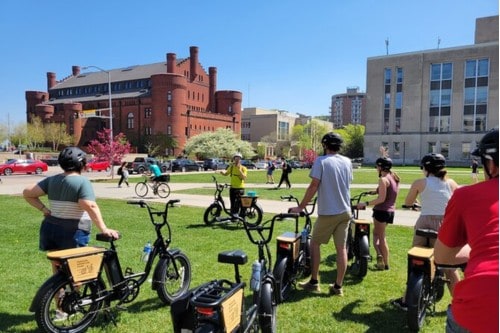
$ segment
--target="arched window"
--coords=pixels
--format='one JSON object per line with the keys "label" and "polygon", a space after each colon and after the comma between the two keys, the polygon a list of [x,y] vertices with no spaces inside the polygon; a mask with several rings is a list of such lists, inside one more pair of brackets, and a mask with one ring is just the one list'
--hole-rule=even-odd
{"label": "arched window", "polygon": [[129,114],[128,112],[127,119],[127,129],[133,129],[134,127],[134,115],[131,111]]}

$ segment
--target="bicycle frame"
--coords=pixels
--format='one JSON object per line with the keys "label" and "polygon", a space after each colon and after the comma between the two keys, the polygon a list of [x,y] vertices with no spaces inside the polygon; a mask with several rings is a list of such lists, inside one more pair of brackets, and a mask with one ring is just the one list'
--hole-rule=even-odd
{"label": "bicycle frame", "polygon": [[222,193],[226,188],[230,188],[230,184],[219,184],[217,180],[214,176],[212,176],[213,180],[215,183],[216,189],[214,195],[214,203],[215,203],[219,204],[227,215],[231,215],[230,209],[226,207],[224,197],[223,199]]}

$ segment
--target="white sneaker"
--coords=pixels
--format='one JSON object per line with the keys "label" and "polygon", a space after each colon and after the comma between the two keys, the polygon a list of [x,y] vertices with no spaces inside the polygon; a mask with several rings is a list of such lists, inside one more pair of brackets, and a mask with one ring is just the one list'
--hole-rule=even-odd
{"label": "white sneaker", "polygon": [[62,311],[57,309],[56,312],[54,319],[54,321],[63,321],[67,319],[68,318],[68,314]]}

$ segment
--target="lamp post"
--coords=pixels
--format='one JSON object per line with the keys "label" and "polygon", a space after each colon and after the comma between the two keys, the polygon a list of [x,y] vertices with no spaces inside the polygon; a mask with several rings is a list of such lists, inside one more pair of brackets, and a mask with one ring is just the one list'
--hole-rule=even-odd
{"label": "lamp post", "polygon": [[84,70],[91,68],[94,68],[102,72],[107,73],[108,79],[108,93],[109,115],[109,119],[110,123],[109,127],[110,131],[110,143],[111,155],[110,162],[111,176],[113,176],[113,143],[114,139],[113,134],[113,120],[112,101],[111,80],[111,78],[110,71],[105,70],[97,66],[91,65],[90,66],[86,66],[81,69]]}

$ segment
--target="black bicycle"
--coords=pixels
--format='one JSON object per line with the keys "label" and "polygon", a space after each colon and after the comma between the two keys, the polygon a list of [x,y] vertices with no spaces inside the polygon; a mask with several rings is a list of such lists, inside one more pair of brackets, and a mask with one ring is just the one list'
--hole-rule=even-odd
{"label": "black bicycle", "polygon": [[[131,268],[127,268],[122,272],[114,239],[103,234],[96,234],[96,240],[109,243],[109,248],[90,246],[50,252],[47,255],[48,259],[57,262],[58,272],[52,276],[41,286],[31,304],[30,311],[34,312],[37,324],[42,332],[64,332],[73,333],[85,331],[94,321],[99,311],[104,311],[115,324],[114,316],[111,312],[111,302],[117,301],[116,309],[120,309],[121,304],[132,302],[139,294],[141,285],[146,281],[153,267],[154,260],[158,258],[153,274],[152,289],[156,291],[163,304],[169,304],[188,291],[191,279],[191,265],[186,255],[178,249],[170,249],[171,237],[171,230],[167,220],[168,208],[180,200],[171,200],[167,202],[164,210],[158,211],[151,207],[146,202],[142,201],[129,201],[128,203],[147,208],[157,236],[146,264],[144,272],[134,273]],[[169,231],[167,237],[163,236],[161,230],[165,225]]]}
{"label": "black bicycle", "polygon": [[255,332],[274,333],[276,328],[277,286],[271,268],[271,254],[268,244],[272,237],[275,221],[287,218],[296,218],[298,214],[278,214],[268,221],[264,222],[260,225],[252,225],[247,223],[242,219],[248,239],[258,247],[258,258],[252,267],[252,277],[249,285],[253,291],[252,304],[246,309],[244,299],[244,289],[246,285],[241,279],[239,272],[239,266],[247,263],[248,259],[246,253],[240,250],[227,251],[219,253],[218,262],[231,264],[234,266],[235,278],[234,282],[224,279],[210,281],[196,288],[174,302],[171,307],[171,315],[175,333],[188,332]]}
{"label": "black bicycle", "polygon": [[[291,291],[295,286],[298,280],[308,277],[311,273],[311,260],[310,247],[312,223],[310,217],[314,212],[317,198],[314,198],[300,214],[301,217],[305,217],[305,222],[303,228],[299,230],[299,219],[297,215],[295,219],[295,227],[293,232],[289,231],[285,232],[276,238],[277,243],[276,247],[277,257],[273,271],[273,274],[276,280],[278,289],[278,302],[280,303],[284,301],[288,298]],[[292,195],[281,196],[281,200],[294,201],[299,205],[298,199]]]}
{"label": "black bicycle", "polygon": [[[230,184],[222,184],[218,183],[216,177],[212,176],[213,180],[215,184],[214,201],[204,212],[204,221],[206,225],[211,225],[217,222],[233,222],[240,223],[241,219],[231,216],[231,212],[229,207],[227,207],[223,198],[222,193],[225,189],[230,188]],[[251,199],[240,200],[239,217],[245,219],[246,223],[257,225],[261,223],[263,215],[263,211],[261,207],[257,202],[257,197],[241,196],[244,198],[249,198]],[[222,212],[228,215],[228,217],[221,218]]]}

